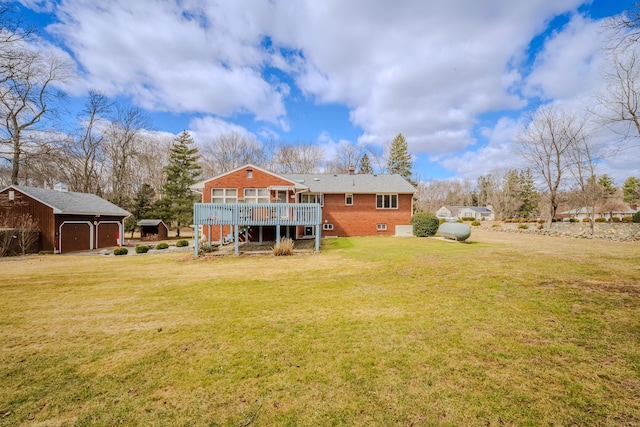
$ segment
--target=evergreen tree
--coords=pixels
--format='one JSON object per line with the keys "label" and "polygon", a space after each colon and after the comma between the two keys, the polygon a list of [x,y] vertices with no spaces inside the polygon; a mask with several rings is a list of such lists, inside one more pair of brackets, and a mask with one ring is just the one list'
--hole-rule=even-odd
{"label": "evergreen tree", "polygon": [[199,200],[198,196],[193,194],[190,188],[201,174],[201,168],[198,164],[199,156],[197,148],[191,148],[193,140],[187,131],[183,131],[175,140],[169,155],[169,163],[164,169],[166,180],[162,188],[163,200],[156,206],[163,209],[165,214],[165,222],[170,221],[176,228],[176,236],[180,238],[180,228],[191,223],[193,215],[193,204]]}
{"label": "evergreen tree", "polygon": [[414,186],[416,184],[411,180],[412,170],[412,161],[411,156],[408,152],[408,145],[403,135],[400,132],[394,139],[391,144],[387,167],[389,174],[399,174]]}
{"label": "evergreen tree", "polygon": [[155,195],[155,191],[148,183],[144,183],[136,193],[134,197],[131,211],[132,216],[128,218],[125,223],[125,231],[129,231],[132,233],[132,237],[139,220],[150,217],[153,211]]}
{"label": "evergreen tree", "polygon": [[605,195],[612,195],[616,193],[616,187],[614,181],[611,177],[606,174],[604,174],[598,178],[597,183],[601,186],[604,191]]}
{"label": "evergreen tree", "polygon": [[519,189],[518,194],[521,204],[519,213],[521,217],[528,218],[535,218],[539,216],[539,209],[538,204],[539,196],[535,186],[533,175],[530,169],[524,171],[520,171],[519,176]]}
{"label": "evergreen tree", "polygon": [[373,169],[370,163],[369,157],[365,152],[360,160],[360,164],[358,172],[358,174],[373,174]]}
{"label": "evergreen tree", "polygon": [[640,181],[638,178],[631,176],[625,182],[623,186],[623,201],[627,203],[637,203],[640,198]]}

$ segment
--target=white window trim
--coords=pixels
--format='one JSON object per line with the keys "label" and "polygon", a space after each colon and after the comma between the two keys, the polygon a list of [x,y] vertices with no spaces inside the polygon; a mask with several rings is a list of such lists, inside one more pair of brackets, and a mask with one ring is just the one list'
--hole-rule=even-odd
{"label": "white window trim", "polygon": [[[345,205],[348,206],[353,206],[354,202],[354,198],[353,193],[346,193],[345,196]],[[348,203],[348,198],[352,199],[351,200],[351,203]]]}
{"label": "white window trim", "polygon": [[385,223],[378,223],[380,224],[376,224],[376,227],[377,231],[387,231],[387,224]]}
{"label": "white window trim", "polygon": [[323,226],[323,230],[333,230],[333,224],[331,223],[324,223]]}
{"label": "white window trim", "polygon": [[[211,191],[211,199],[212,203],[236,203],[239,201],[238,196],[238,192],[237,188],[212,188]],[[221,197],[219,196],[214,196],[214,191],[217,190],[223,190],[223,194]],[[214,198],[222,198],[222,202],[213,202]],[[235,199],[235,201],[233,202],[228,202],[227,199]],[[230,192],[234,192],[236,193],[232,196],[227,193],[232,193]]]}
{"label": "white window trim", "polygon": [[302,200],[304,197],[315,196],[316,200],[319,199],[320,201],[320,205],[323,206],[324,206],[324,197],[323,193],[301,193],[300,196],[300,202],[303,203],[316,203],[314,202],[302,202]]}
{"label": "white window trim", "polygon": [[[380,193],[376,194],[376,209],[386,209],[384,210],[391,209],[398,209],[399,202],[399,198],[397,193]],[[384,199],[385,195],[389,197],[389,206],[384,206]],[[383,205],[382,207],[378,206],[378,197],[379,197],[382,196],[383,198]],[[392,201],[395,196],[395,207],[392,206],[393,202]]]}
{"label": "white window trim", "polygon": [[[266,188],[245,188],[243,191],[244,199],[245,203],[270,203],[270,191]],[[247,195],[247,193],[254,191],[256,195]],[[261,190],[266,194],[260,195]],[[262,201],[259,200],[262,199]]]}

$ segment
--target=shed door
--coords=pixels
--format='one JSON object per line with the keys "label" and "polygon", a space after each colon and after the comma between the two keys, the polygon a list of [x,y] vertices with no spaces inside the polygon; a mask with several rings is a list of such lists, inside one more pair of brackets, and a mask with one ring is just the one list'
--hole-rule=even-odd
{"label": "shed door", "polygon": [[60,251],[64,253],[83,250],[91,250],[91,228],[89,224],[85,223],[67,223],[62,225],[61,230],[61,246]]}
{"label": "shed door", "polygon": [[111,222],[102,222],[97,225],[97,243],[96,248],[101,248],[117,246],[118,242],[116,237],[119,231],[119,224]]}

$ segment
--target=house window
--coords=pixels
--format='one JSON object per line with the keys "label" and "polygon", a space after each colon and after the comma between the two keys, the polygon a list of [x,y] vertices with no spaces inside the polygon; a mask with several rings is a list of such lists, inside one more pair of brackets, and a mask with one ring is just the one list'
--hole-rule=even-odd
{"label": "house window", "polygon": [[331,223],[324,223],[323,226],[323,230],[333,230],[333,224]]}
{"label": "house window", "polygon": [[238,203],[238,193],[237,189],[223,188],[225,189],[212,189],[211,194],[211,203]]}
{"label": "house window", "polygon": [[345,205],[349,206],[353,205],[353,194],[345,194]]}
{"label": "house window", "polygon": [[251,179],[253,176],[253,170],[249,169],[247,170],[246,171],[246,177],[247,179]]}
{"label": "house window", "polygon": [[387,229],[387,224],[377,224],[377,231],[386,231]]}
{"label": "house window", "polygon": [[376,194],[376,207],[379,209],[398,209],[398,194]]}
{"label": "house window", "polygon": [[246,203],[269,203],[270,199],[269,190],[265,188],[250,189],[244,189],[244,197]]}
{"label": "house window", "polygon": [[321,194],[312,194],[306,193],[300,195],[300,202],[303,203],[317,203],[321,205],[322,207],[323,203],[323,195]]}

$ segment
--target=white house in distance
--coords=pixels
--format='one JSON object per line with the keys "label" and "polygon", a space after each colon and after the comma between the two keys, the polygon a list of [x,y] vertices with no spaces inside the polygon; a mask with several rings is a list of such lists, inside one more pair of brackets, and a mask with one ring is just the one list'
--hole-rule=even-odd
{"label": "white house in distance", "polygon": [[435,212],[436,216],[442,219],[459,219],[467,217],[472,217],[479,221],[483,220],[492,221],[495,219],[494,212],[488,207],[464,206],[443,206]]}

